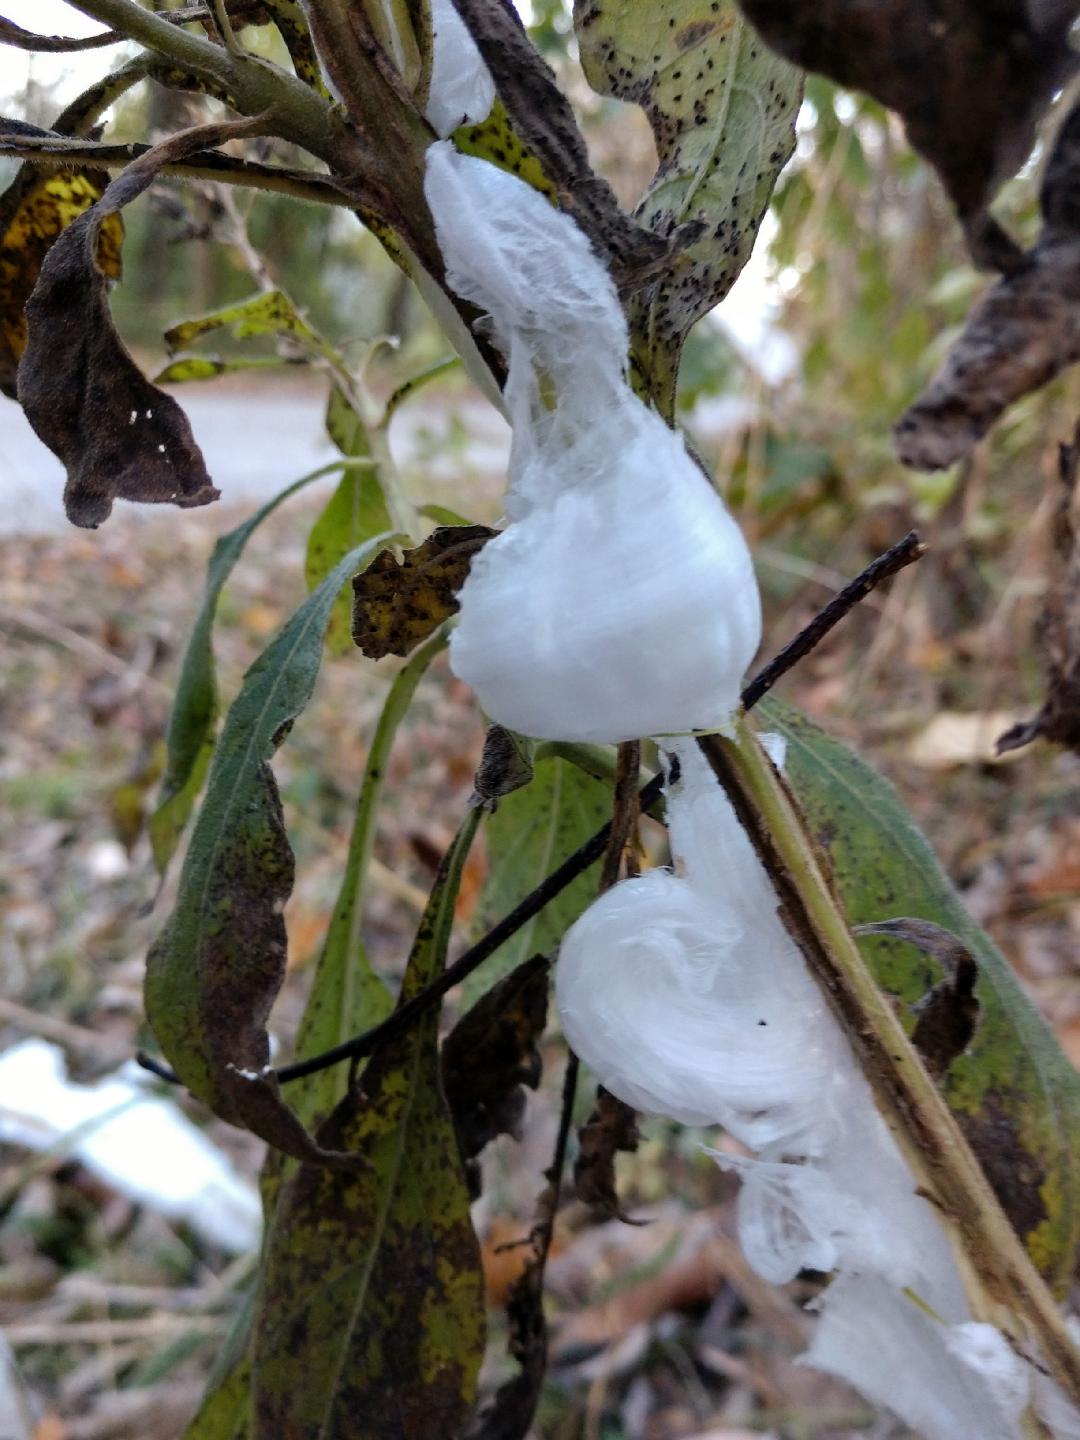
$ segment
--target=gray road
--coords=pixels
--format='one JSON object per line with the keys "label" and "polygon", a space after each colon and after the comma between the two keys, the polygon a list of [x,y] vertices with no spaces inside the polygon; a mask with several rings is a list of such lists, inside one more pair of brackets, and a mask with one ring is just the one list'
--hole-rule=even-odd
{"label": "gray road", "polygon": [[[322,428],[323,392],[304,386],[238,390],[215,381],[204,386],[189,386],[175,392],[187,412],[224,504],[255,502],[268,498],[290,481],[333,458],[334,451]],[[462,401],[458,409],[423,398],[404,408],[393,422],[392,443],[399,465],[423,468],[425,495],[442,481],[449,485],[464,467],[489,476],[504,472],[509,444],[507,427],[483,401]],[[17,406],[0,395],[0,534],[42,533],[67,527],[62,501],[64,474],[62,466],[36,437]],[[117,501],[117,512],[162,514],[166,507],[140,507]],[[455,418],[462,420],[467,440],[451,438],[463,433]],[[453,505],[453,495],[447,490],[446,503]]]}

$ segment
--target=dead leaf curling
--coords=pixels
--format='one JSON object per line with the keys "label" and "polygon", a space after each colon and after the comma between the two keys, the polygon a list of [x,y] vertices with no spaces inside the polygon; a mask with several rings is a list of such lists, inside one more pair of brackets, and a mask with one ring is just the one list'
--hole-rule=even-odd
{"label": "dead leaf curling", "polygon": [[376,660],[390,654],[405,657],[459,609],[457,595],[467,578],[474,555],[497,532],[486,526],[472,525],[438,528],[418,548],[406,551],[400,563],[389,549],[381,553],[366,571],[354,578],[353,639],[365,655]]}
{"label": "dead leaf curling", "polygon": [[636,1150],[640,1139],[634,1110],[602,1087],[598,1086],[593,1110],[579,1130],[579,1150],[574,1167],[574,1184],[577,1197],[606,1218],[616,1217],[626,1219],[618,1200],[615,1182],[615,1161],[617,1153],[631,1153]]}
{"label": "dead leaf curling", "polygon": [[[45,256],[62,232],[102,196],[110,180],[106,173],[89,169],[47,172],[25,163],[0,200],[0,392],[16,399],[16,372],[27,341],[25,307],[37,281]],[[123,223],[119,215],[111,215],[101,224],[96,261],[99,272],[110,281],[120,278]]]}
{"label": "dead leaf curling", "polygon": [[49,249],[26,309],[28,336],[18,373],[18,397],[34,430],[68,468],[65,504],[71,522],[93,529],[109,516],[115,498],[194,507],[218,499],[187,419],[179,405],[142,375],[112,324],[107,297],[107,278],[99,267],[100,243],[104,225],[151,184],[163,166],[251,128],[252,121],[187,130],[145,153],[111,182],[97,204],[74,219]]}
{"label": "dead leaf curling", "polygon": [[790,0],[739,0],[742,8],[769,45],[797,64],[871,95],[902,116],[911,145],[939,171],[980,259],[991,265],[1014,264],[1019,254],[985,212],[998,186],[1018,169],[1032,149],[1037,125],[1056,91],[1075,73],[1080,57],[1068,46],[1068,32],[1080,6],[1072,0],[1052,5],[1033,5],[1024,0],[1000,0],[992,6],[977,0],[820,0],[794,6]]}

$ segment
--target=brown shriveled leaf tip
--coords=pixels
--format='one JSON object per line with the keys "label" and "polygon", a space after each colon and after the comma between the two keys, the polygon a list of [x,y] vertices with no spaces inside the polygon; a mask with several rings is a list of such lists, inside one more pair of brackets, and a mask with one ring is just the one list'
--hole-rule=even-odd
{"label": "brown shriveled leaf tip", "polygon": [[1036,632],[1048,674],[1047,693],[1041,709],[1033,719],[1015,726],[1000,737],[996,748],[1000,755],[1042,738],[1080,753],[1080,517],[1077,479],[1080,462],[1080,427],[1078,423],[1072,443],[1060,446],[1059,471],[1062,489],[1053,525],[1054,560],[1053,571]]}
{"label": "brown shriveled leaf tip", "polygon": [[[25,163],[0,200],[0,392],[16,399],[16,373],[27,342],[25,307],[39,276],[43,260],[61,233],[80,215],[101,198],[110,180],[106,173],[91,169],[47,172]],[[112,215],[101,225],[96,261],[100,272],[110,280],[120,278],[123,223],[119,215]],[[0,134],[11,129],[11,122],[0,117]],[[19,125],[17,133],[21,135],[36,128]],[[43,137],[53,133],[41,130]]]}
{"label": "brown shriveled leaf tip", "polygon": [[162,166],[193,150],[216,144],[230,129],[220,125],[184,133],[144,154],[110,183],[100,201],[70,224],[48,251],[26,310],[29,338],[18,369],[18,398],[35,432],[68,468],[65,504],[71,522],[92,529],[109,516],[114,499],[196,506],[218,499],[187,419],[177,403],[144,378],[112,325],[107,298],[107,278],[98,264],[104,227],[154,180]]}
{"label": "brown shriveled leaf tip", "polygon": [[470,799],[470,804],[483,805],[494,811],[500,798],[529,784],[535,774],[530,743],[518,734],[498,724],[492,724],[487,731],[481,758],[474,777],[474,789]]}
{"label": "brown shriveled leaf tip", "polygon": [[529,1433],[546,1373],[548,1345],[543,1303],[544,1260],[540,1255],[534,1254],[509,1292],[506,1309],[509,1333],[507,1349],[520,1366],[520,1371],[502,1384],[465,1434],[464,1440],[521,1440]]}
{"label": "brown shriveled leaf tip", "polygon": [[974,991],[979,968],[969,947],[954,933],[934,922],[912,917],[899,918],[856,926],[856,934],[879,934],[905,941],[939,960],[947,975],[913,1006],[917,1022],[911,1038],[930,1075],[938,1082],[945,1076],[950,1066],[967,1048],[974,1034],[979,1014],[979,1003]]}
{"label": "brown shriveled leaf tip", "polygon": [[352,633],[355,644],[371,659],[379,659],[391,654],[405,657],[459,609],[458,594],[468,575],[472,560],[485,543],[498,532],[486,526],[474,525],[437,528],[419,547],[406,551],[400,563],[389,549],[380,553],[367,569],[355,577]]}
{"label": "brown shriveled leaf tip", "polygon": [[579,1131],[579,1150],[574,1167],[575,1192],[578,1198],[606,1218],[618,1218],[630,1223],[643,1223],[630,1220],[623,1212],[618,1200],[615,1181],[615,1160],[617,1153],[633,1153],[640,1141],[635,1110],[598,1085],[594,1107]]}
{"label": "brown shriveled leaf tip", "polygon": [[993,285],[976,305],[942,367],[922,395],[898,421],[893,436],[901,462],[921,471],[945,468],[961,460],[1013,403],[1043,386],[1080,358],[1080,108],[1077,104],[1067,118],[1054,142],[1040,197],[1044,225],[1039,240],[1020,268]]}
{"label": "brown shriveled leaf tip", "polygon": [[[499,982],[458,1021],[442,1046],[442,1077],[445,1096],[452,1115],[463,1158],[471,1163],[491,1140],[502,1133],[518,1138],[526,1101],[523,1086],[536,1089],[542,1072],[542,1060],[537,1045],[547,1022],[549,959],[537,954]],[[476,1166],[469,1166],[470,1185],[479,1193]]]}
{"label": "brown shriveled leaf tip", "polygon": [[1000,183],[1016,172],[1032,149],[1037,125],[1052,98],[1080,63],[1068,44],[1068,31],[1080,8],[1080,0],[1062,0],[1053,4],[1033,4],[1026,0],[821,0],[811,4],[785,0],[738,0],[742,8],[769,45],[799,65],[866,92],[902,116],[911,145],[937,168],[973,240],[989,242],[975,259],[991,264],[1015,262],[1017,252],[983,214]]}

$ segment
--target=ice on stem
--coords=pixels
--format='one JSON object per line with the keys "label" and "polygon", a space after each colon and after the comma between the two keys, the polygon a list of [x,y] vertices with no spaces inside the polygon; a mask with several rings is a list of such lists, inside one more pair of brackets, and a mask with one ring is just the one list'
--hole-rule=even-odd
{"label": "ice on stem", "polygon": [[490,113],[495,96],[495,87],[491,75],[452,0],[431,0],[431,16],[433,35],[432,69],[425,117],[439,136],[446,137],[463,124],[481,122]]}
{"label": "ice on stem", "polygon": [[678,436],[633,393],[624,376],[629,339],[619,300],[606,269],[573,219],[513,175],[442,142],[428,150],[426,188],[451,289],[487,313],[493,339],[509,360],[505,400],[513,428],[506,529],[482,550],[461,593],[461,616],[451,642],[451,663],[495,721],[538,738],[607,741],[722,727],[737,704],[742,678],[761,638],[759,597],[748,549],[732,517]]}
{"label": "ice on stem", "polygon": [[948,1242],[933,1207],[922,1198],[841,1030],[777,913],[776,894],[726,796],[695,745],[676,746],[682,774],[668,796],[668,825],[677,871],[656,870],[619,884],[594,903],[564,937],[556,970],[556,997],[566,1039],[604,1086],[637,1109],[698,1125],[719,1125],[753,1152],[753,1158],[716,1157],[743,1176],[737,1214],[740,1240],[751,1265],[771,1283],[787,1282],[804,1268],[833,1273],[806,1362],[840,1376],[930,1440],[1021,1440],[1021,1417],[1030,1402],[1067,1413],[1065,1403],[992,1327],[974,1323]]}

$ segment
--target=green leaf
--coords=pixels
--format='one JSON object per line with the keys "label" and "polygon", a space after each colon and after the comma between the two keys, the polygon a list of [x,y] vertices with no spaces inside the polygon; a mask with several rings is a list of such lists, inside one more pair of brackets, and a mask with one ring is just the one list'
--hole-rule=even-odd
{"label": "green leaf", "polygon": [[[855,754],[794,710],[769,699],[759,707],[764,723],[787,738],[786,775],[820,844],[828,852],[851,924],[860,925],[905,915],[931,921],[951,932],[972,954],[979,970],[975,990],[980,1010],[972,1042],[947,1070],[940,1086],[1005,1210],[1042,1274],[1060,1293],[1071,1279],[1080,1240],[1080,1080],[1026,996],[1005,957],[970,917],[932,851],[891,786]],[[909,944],[883,937],[864,937],[859,942],[881,987],[912,1006],[943,977],[941,965]],[[904,1024],[913,1030],[916,1016],[908,1014]]]}
{"label": "green leaf", "polygon": [[256,357],[239,360],[226,360],[216,357],[184,356],[164,367],[154,378],[154,384],[181,383],[212,379],[222,374],[259,369],[274,369],[296,364],[295,359],[284,357]]}
{"label": "green leaf", "polygon": [[[320,1144],[358,1152],[368,1166],[352,1173],[308,1166],[299,1167],[280,1194],[268,1243],[254,1350],[255,1440],[324,1436],[344,1440],[440,1440],[460,1434],[473,1406],[485,1339],[484,1287],[457,1141],[439,1082],[438,1013],[434,1009],[371,1058],[360,1087],[354,1087],[319,1131]],[[463,824],[433,889],[407,968],[401,998],[407,1000],[437,977],[444,965],[461,871],[480,816],[474,809]]]}
{"label": "green leaf", "polygon": [[[446,646],[448,638],[445,631],[431,638],[398,673],[387,695],[368,753],[345,869],[296,1040],[295,1059],[304,1060],[328,1050],[382,1020],[394,1008],[390,990],[371,965],[361,934],[362,909],[368,868],[391,747],[398,728],[430,663]],[[324,1121],[346,1092],[348,1067],[330,1067],[291,1084],[288,1094],[296,1114],[309,1129]],[[261,1179],[264,1208],[268,1216],[287,1167],[279,1152],[269,1153]]]}
{"label": "green leaf", "polygon": [[488,116],[478,124],[461,126],[454,134],[455,145],[463,153],[485,159],[505,170],[517,175],[532,187],[557,204],[557,189],[546,175],[538,158],[515,131],[503,102],[497,97]]}
{"label": "green leaf", "polygon": [[[477,911],[477,929],[483,933],[512,909],[554,869],[611,818],[611,788],[559,756],[538,760],[531,783],[500,800],[484,826],[489,869]],[[464,983],[464,1004],[473,1003],[484,991],[536,953],[551,953],[566,929],[595,897],[597,880],[594,866],[576,879],[522,928]]]}
{"label": "green leaf", "polygon": [[221,591],[251,534],[282,502],[313,481],[337,470],[337,465],[324,466],[294,482],[232,531],[218,539],[210,558],[203,603],[190,634],[181,669],[166,735],[167,752],[166,767],[156,809],[149,821],[151,845],[157,869],[163,872],[177,845],[200,790],[213,749],[218,703],[212,633],[215,613]]}
{"label": "green leaf", "polygon": [[319,337],[300,315],[289,296],[279,289],[259,293],[244,301],[180,323],[165,332],[164,341],[170,354],[189,347],[194,341],[207,334],[226,328],[237,339],[270,334],[291,335],[321,351],[323,347]]}
{"label": "green leaf", "polygon": [[292,888],[293,866],[269,761],[309,699],[318,673],[325,628],[333,602],[347,576],[370,560],[392,536],[382,534],[345,557],[287,623],[252,666],[228,714],[212,762],[206,795],[182,870],[175,910],[148,956],[145,1011],[163,1049],[185,1086],[223,1117],[244,1125],[296,1158],[315,1159],[307,1132],[281,1099],[267,1069],[269,1050],[265,1021],[284,974],[286,939],[282,909]]}
{"label": "green leaf", "polygon": [[598,92],[642,105],[656,138],[659,168],[635,215],[648,228],[666,237],[688,222],[701,225],[701,235],[665,271],[633,296],[628,307],[632,339],[632,361],[662,413],[672,415],[680,348],[690,327],[727,294],[750,254],[776,179],[794,149],[794,123],[802,98],[802,74],[764,45],[730,0],[671,0],[663,6],[642,4],[637,0],[575,0],[574,17],[585,75]]}
{"label": "green leaf", "polygon": [[183,1440],[248,1440],[250,1421],[251,1362],[246,1353],[219,1382],[211,1386],[198,1411],[184,1433]]}
{"label": "green leaf", "polygon": [[[305,562],[305,577],[309,590],[314,589],[345,553],[374,534],[395,528],[383,490],[378,469],[364,424],[336,384],[331,391],[326,420],[327,431],[346,456],[369,464],[357,464],[345,470],[337,488],[309,534]],[[341,655],[351,650],[352,595],[347,584],[335,601],[326,633],[327,648],[332,655]]]}

